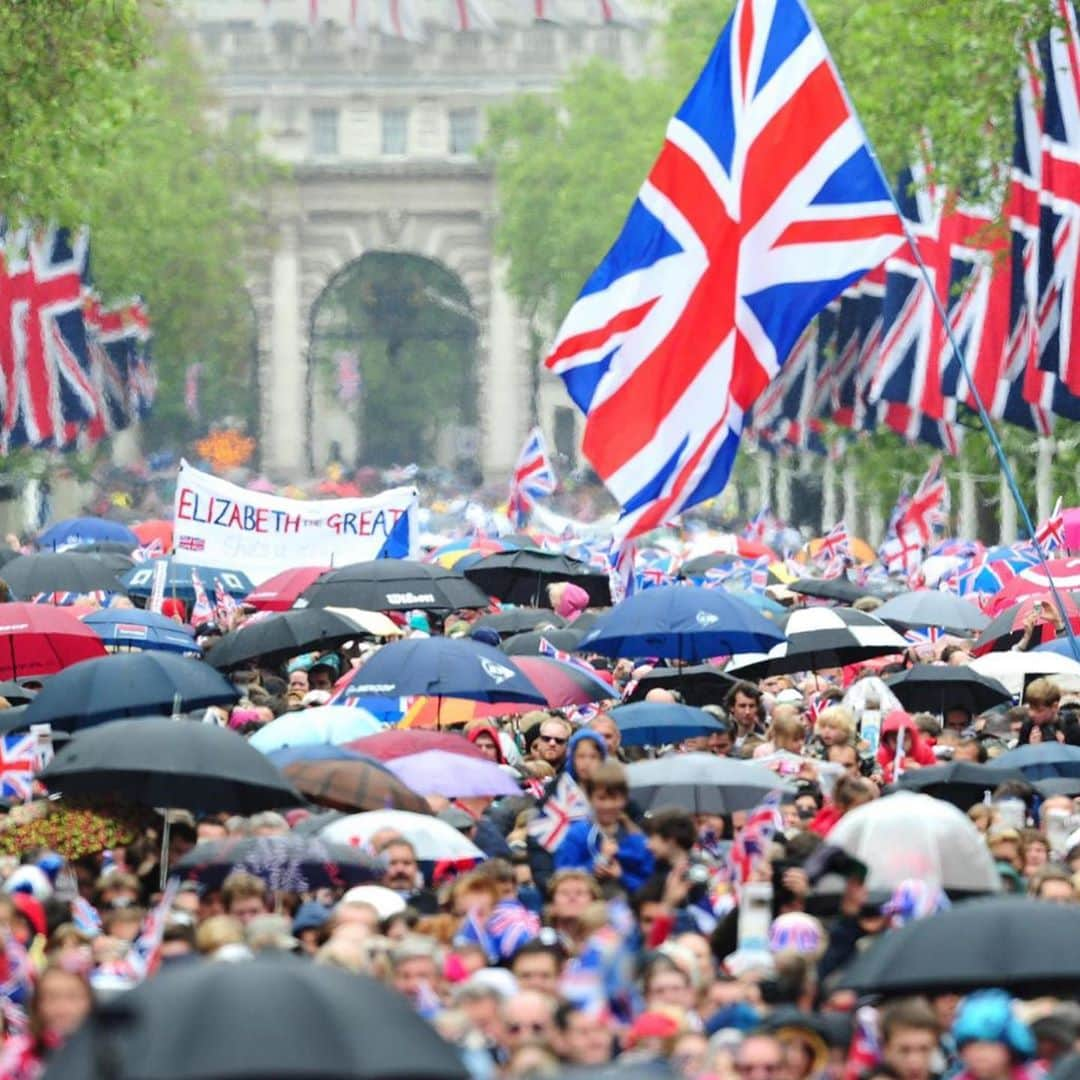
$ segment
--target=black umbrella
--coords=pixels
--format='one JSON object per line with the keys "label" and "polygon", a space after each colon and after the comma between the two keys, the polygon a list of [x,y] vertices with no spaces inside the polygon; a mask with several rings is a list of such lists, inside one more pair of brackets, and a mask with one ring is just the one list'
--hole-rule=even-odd
{"label": "black umbrella", "polygon": [[1073,944],[1080,939],[1080,906],[1052,904],[1029,898],[1008,897],[965,901],[946,911],[884,934],[854,960],[841,979],[841,985],[862,992],[874,992],[889,995],[955,992],[960,993],[986,987],[999,987],[1026,996],[1075,992],[1080,986],[1080,950]]}
{"label": "black umbrella", "polygon": [[283,836],[249,837],[200,843],[184,855],[173,867],[175,873],[189,880],[195,880],[209,889],[217,889],[233,870],[245,871],[263,879],[270,890],[303,893],[319,888],[350,887],[380,879],[386,868],[380,860],[353,846],[331,843],[318,837],[290,834]]}
{"label": "black umbrella", "polygon": [[982,801],[986,792],[991,791],[1004,781],[1011,780],[1025,781],[1024,775],[1019,770],[963,761],[955,761],[950,763],[909,770],[903,773],[895,788],[920,792],[948,802],[962,810]]}
{"label": "black umbrella", "polygon": [[234,669],[258,658],[271,667],[302,652],[332,648],[347,641],[368,637],[368,633],[347,616],[321,608],[305,608],[273,614],[249,623],[223,636],[208,653],[207,660],[213,667],[223,671]]}
{"label": "black umbrella", "polygon": [[707,704],[721,704],[729,690],[738,680],[712,665],[704,664],[677,668],[658,667],[653,669],[640,677],[626,698],[627,702],[642,701],[650,689],[657,688],[677,690],[681,693],[686,704],[700,707]]}
{"label": "black umbrella", "polygon": [[389,1080],[465,1080],[469,1076],[456,1048],[445,1042],[402,996],[375,979],[289,957],[261,957],[237,963],[191,963],[163,973],[134,990],[98,1004],[80,1030],[51,1061],[46,1073],[49,1080],[240,1080]]}
{"label": "black umbrella", "polygon": [[517,633],[504,639],[499,646],[509,656],[533,656],[541,654],[541,641],[546,640],[558,650],[565,652],[572,652],[577,649],[584,634],[576,629],[570,627],[563,629],[554,629],[549,631]]}
{"label": "black umbrella", "polygon": [[667,806],[685,809],[693,813],[727,814],[753,808],[772,790],[793,791],[779,776],[763,766],[752,762],[696,752],[670,755],[656,759],[632,764],[627,768],[628,781],[635,801],[643,811]]}
{"label": "black umbrella", "polygon": [[473,629],[484,627],[491,629],[504,638],[516,634],[534,631],[537,627],[560,628],[565,627],[565,620],[551,610],[532,607],[512,607],[501,611],[483,615],[472,624]]}
{"label": "black umbrella", "polygon": [[29,598],[41,593],[67,592],[84,593],[99,591],[120,591],[121,587],[114,571],[95,555],[64,552],[60,553],[39,553],[20,555],[3,566],[3,577],[16,597]]}
{"label": "black umbrella", "polygon": [[857,585],[844,575],[834,578],[820,578],[810,577],[802,578],[788,585],[790,590],[804,595],[822,599],[832,600],[848,605],[872,593]]}
{"label": "black umbrella", "polygon": [[924,711],[940,714],[951,708],[965,708],[973,715],[1013,699],[1011,693],[998,681],[979,674],[968,667],[927,664],[918,664],[884,681],[907,710]]}
{"label": "black umbrella", "polygon": [[744,562],[736,553],[715,552],[698,556],[681,564],[678,573],[679,578],[697,578],[705,576],[710,570],[726,568],[736,563]]}
{"label": "black umbrella", "polygon": [[491,554],[481,559],[465,570],[465,576],[481,588],[486,594],[495,596],[505,603],[530,604],[540,607],[548,606],[547,585],[567,580],[579,586],[589,593],[589,606],[607,606],[611,604],[610,586],[608,574],[564,554],[533,549],[520,549]]}
{"label": "black umbrella", "polygon": [[437,565],[397,559],[382,559],[353,564],[325,573],[301,593],[299,605],[314,607],[343,607],[374,611],[422,609],[447,611],[470,608],[487,608],[488,597],[459,573]]}
{"label": "black umbrella", "polygon": [[50,723],[56,730],[75,731],[114,719],[155,714],[163,716],[202,709],[210,705],[231,705],[240,698],[236,688],[219,673],[201,661],[165,652],[133,652],[115,654],[79,662],[50,677],[26,711],[26,724]]}
{"label": "black umbrella", "polygon": [[303,800],[271,762],[239,735],[227,729],[190,720],[146,717],[113,721],[81,732],[63,747],[39,777],[49,790],[71,796],[108,796],[147,807],[167,807],[247,815],[274,808],[302,805]]}
{"label": "black umbrella", "polygon": [[928,589],[897,594],[874,612],[879,619],[900,630],[917,629],[936,627],[950,633],[962,636],[985,629],[990,620],[972,601],[959,596],[939,590]]}

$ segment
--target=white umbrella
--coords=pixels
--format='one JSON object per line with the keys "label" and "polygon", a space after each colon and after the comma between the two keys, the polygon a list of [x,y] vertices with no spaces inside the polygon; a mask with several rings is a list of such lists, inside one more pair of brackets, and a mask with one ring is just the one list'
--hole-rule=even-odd
{"label": "white umbrella", "polygon": [[1020,697],[1027,682],[1036,677],[1045,676],[1066,677],[1069,684],[1068,688],[1060,677],[1055,679],[1064,689],[1071,688],[1074,679],[1080,684],[1080,664],[1075,659],[1050,652],[1036,650],[1032,651],[1009,651],[988,653],[971,661],[970,667],[978,673],[998,680],[1016,697]]}
{"label": "white umbrella", "polygon": [[477,846],[454,827],[436,817],[396,810],[378,810],[348,816],[333,822],[324,828],[319,834],[324,840],[356,846],[368,843],[377,832],[390,831],[397,832],[412,844],[418,860],[425,861],[474,859],[483,860],[485,855]]}
{"label": "white umbrella", "polygon": [[861,806],[843,816],[829,834],[828,843],[839,847],[868,867],[867,887],[871,891],[890,891],[907,879],[917,879],[949,891],[972,893],[996,892],[1001,889],[1000,879],[983,836],[967,816],[953,805],[927,795],[910,792],[897,792]]}

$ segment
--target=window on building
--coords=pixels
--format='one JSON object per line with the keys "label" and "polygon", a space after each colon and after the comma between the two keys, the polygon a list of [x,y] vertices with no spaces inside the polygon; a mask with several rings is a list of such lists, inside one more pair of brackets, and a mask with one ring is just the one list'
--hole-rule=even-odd
{"label": "window on building", "polygon": [[242,107],[230,110],[230,121],[234,126],[241,127],[254,131],[258,129],[260,117],[260,110],[256,107]]}
{"label": "window on building", "polygon": [[476,147],[479,137],[479,119],[477,109],[473,108],[450,109],[449,116],[449,152],[453,155],[462,155],[471,154]]}
{"label": "window on building", "polygon": [[401,156],[407,154],[408,142],[408,110],[404,108],[387,108],[382,110],[381,123],[381,149],[383,155]]}
{"label": "window on building", "polygon": [[311,151],[314,156],[337,156],[339,149],[339,114],[337,109],[314,109],[311,114]]}

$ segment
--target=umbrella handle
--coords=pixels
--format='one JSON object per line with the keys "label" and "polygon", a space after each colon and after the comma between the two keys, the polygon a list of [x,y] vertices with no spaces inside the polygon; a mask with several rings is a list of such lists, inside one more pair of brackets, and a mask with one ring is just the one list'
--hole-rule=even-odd
{"label": "umbrella handle", "polygon": [[168,878],[168,872],[169,844],[171,828],[171,823],[166,809],[164,824],[162,832],[162,844],[160,856],[160,864],[159,887],[162,891],[165,889]]}

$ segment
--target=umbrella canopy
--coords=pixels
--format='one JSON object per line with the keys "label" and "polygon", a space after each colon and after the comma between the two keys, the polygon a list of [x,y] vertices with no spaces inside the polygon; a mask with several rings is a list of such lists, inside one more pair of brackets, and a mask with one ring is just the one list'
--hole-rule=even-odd
{"label": "umbrella canopy", "polygon": [[487,757],[464,736],[455,733],[419,730],[388,730],[349,742],[347,749],[387,762],[399,757],[416,754],[430,750],[439,750],[474,759],[488,761]]}
{"label": "umbrella canopy", "polygon": [[196,642],[191,631],[167,616],[152,611],[133,608],[106,608],[90,612],[82,618],[82,622],[96,633],[109,651],[154,651],[171,652],[195,658],[201,657],[202,649]]}
{"label": "umbrella canopy", "polygon": [[907,879],[918,879],[949,891],[967,894],[1000,891],[1000,879],[983,836],[967,816],[956,807],[927,795],[908,791],[899,791],[856,808],[843,816],[829,834],[829,842],[863,863],[868,869],[866,884],[870,891],[891,890]]}
{"label": "umbrella canopy", "polygon": [[302,761],[361,760],[375,761],[343,746],[329,743],[312,743],[303,745],[286,747],[266,753],[269,759],[280,771],[287,765]]}
{"label": "umbrella canopy", "polygon": [[1044,780],[1056,777],[1080,777],[1080,747],[1054,742],[1045,742],[1017,747],[1002,754],[994,761],[995,768],[1018,769],[1028,781]]}
{"label": "umbrella canopy", "polygon": [[1080,795],[1080,775],[1064,777],[1055,777],[1034,781],[1033,786],[1042,798],[1049,798],[1056,795],[1064,795],[1073,796]]}
{"label": "umbrella canopy", "polygon": [[486,595],[496,596],[505,603],[530,604],[539,607],[550,606],[546,586],[563,581],[573,582],[589,593],[589,606],[609,606],[611,602],[609,577],[606,573],[561,553],[525,548],[496,553],[481,558],[464,571],[466,577],[482,589]]}
{"label": "umbrella canopy", "polygon": [[514,657],[543,655],[545,641],[550,645],[563,652],[572,652],[578,649],[584,634],[583,630],[573,627],[562,629],[553,629],[540,632],[519,632],[507,637],[501,642],[500,647],[506,654]]}
{"label": "umbrella canopy", "polygon": [[391,760],[387,767],[408,787],[423,795],[436,795],[448,798],[480,797],[485,796],[496,797],[521,794],[520,786],[502,767],[490,761],[481,761],[445,751],[430,750]]}
{"label": "umbrella canopy", "polygon": [[633,689],[626,697],[627,702],[643,701],[649,690],[656,688],[676,689],[681,693],[686,704],[700,707],[707,704],[721,704],[729,690],[738,680],[712,665],[704,664],[677,668],[660,667],[652,669],[639,677]]}
{"label": "umbrella canopy", "polygon": [[856,957],[841,979],[841,986],[890,995],[957,992],[996,987],[1027,996],[1066,991],[1070,997],[1080,985],[1080,952],[1070,944],[1080,939],[1080,908],[1074,905],[1057,905],[1019,897],[998,897],[971,901],[882,935],[864,952]]}
{"label": "umbrella canopy", "polygon": [[1058,655],[1052,652],[1038,650],[995,652],[975,658],[968,666],[971,670],[998,680],[1017,698],[1021,696],[1027,682],[1039,676],[1048,675],[1070,676],[1080,679],[1080,662],[1070,656]]}
{"label": "umbrella canopy", "polygon": [[615,721],[621,733],[623,745],[645,745],[658,746],[680,742],[688,738],[726,730],[725,726],[707,712],[684,704],[641,701],[635,704],[622,705],[611,710],[609,714]]}
{"label": "umbrella canopy", "polygon": [[379,880],[385,869],[380,861],[358,848],[328,842],[317,837],[290,834],[282,836],[245,837],[199,843],[172,866],[173,872],[185,879],[199,882],[210,890],[218,889],[233,870],[250,873],[264,880],[270,890],[302,893],[321,888],[350,887]]}
{"label": "umbrella canopy", "polygon": [[61,551],[84,544],[103,541],[121,543],[130,551],[139,545],[139,539],[132,530],[124,524],[97,517],[79,517],[64,520],[56,523],[40,534],[36,542],[39,549],[44,550]]}
{"label": "umbrella canopy", "polygon": [[772,771],[754,763],[697,752],[664,756],[658,759],[631,764],[626,771],[635,802],[645,811],[672,805],[696,813],[726,814],[755,807],[771,790],[794,791]]}
{"label": "umbrella canopy", "polygon": [[1038,590],[1043,591],[1049,589],[1051,578],[1058,590],[1080,590],[1080,558],[1059,558],[1048,560],[1045,568],[1040,564],[1028,565],[1021,569],[1017,575],[1022,580],[1030,583]]}
{"label": "umbrella canopy", "polygon": [[902,593],[890,599],[874,612],[875,616],[899,631],[936,627],[950,633],[962,636],[983,630],[989,622],[989,618],[981,612],[975,604],[961,597],[938,590],[923,590]]}
{"label": "umbrella canopy", "polygon": [[106,656],[106,649],[100,637],[71,613],[53,606],[18,603],[0,603],[0,678],[7,679],[39,678],[53,674],[79,661]]}
{"label": "umbrella canopy", "polygon": [[928,664],[918,664],[903,672],[885,679],[886,684],[909,711],[927,711],[940,714],[951,708],[965,708],[973,715],[1000,704],[1012,701],[1012,696],[1006,687],[995,680],[979,674],[966,667]]}
{"label": "umbrella canopy", "polygon": [[513,607],[497,612],[481,615],[472,625],[473,629],[485,627],[493,630],[503,638],[540,629],[546,632],[552,629],[560,629],[566,626],[565,620],[552,610],[533,607]]}
{"label": "umbrella canopy", "polygon": [[880,656],[903,652],[909,645],[904,638],[872,615],[852,609],[816,607],[793,611],[786,624],[787,641],[769,650],[764,659],[729,670],[733,674],[746,678],[836,667]]}
{"label": "umbrella canopy", "polygon": [[233,731],[210,724],[154,717],[107,722],[81,733],[61,748],[39,778],[51,792],[74,796],[106,796],[148,807],[168,807],[249,815],[264,810],[303,804],[299,795],[264,756]]}
{"label": "umbrella canopy", "polygon": [[339,696],[344,698],[368,695],[398,696],[419,695],[462,698],[493,702],[515,702],[546,705],[546,697],[501,651],[470,640],[433,637],[392,642],[381,649],[358,670]]}
{"label": "umbrella canopy", "polygon": [[35,698],[37,691],[28,689],[15,681],[0,681],[0,695],[11,705],[17,706],[27,704]]}
{"label": "umbrella canopy", "polygon": [[375,717],[362,708],[329,705],[320,707],[286,713],[262,727],[251,736],[250,744],[264,754],[285,748],[321,744],[340,745],[381,731],[384,727]]}
{"label": "umbrella canopy", "polygon": [[456,828],[436,817],[396,810],[379,810],[365,813],[351,815],[332,822],[318,834],[329,841],[353,845],[366,845],[376,833],[387,830],[399,833],[412,843],[418,859],[427,862],[447,860],[485,859],[483,852]]}
{"label": "umbrella canopy", "polygon": [[378,762],[358,759],[350,760],[299,761],[285,766],[281,772],[306,798],[320,805],[348,812],[366,811],[392,808],[422,814],[430,813],[430,808],[425,800],[408,786],[395,774]]}
{"label": "umbrella canopy", "polygon": [[80,662],[51,677],[27,710],[26,723],[50,723],[54,730],[73,732],[110,720],[125,717],[153,715],[165,716],[202,709],[212,705],[231,705],[240,698],[236,688],[210,667],[200,661],[165,652],[137,652],[112,655]]}
{"label": "umbrella canopy", "polygon": [[[216,584],[220,581],[225,591],[236,599],[243,599],[253,588],[249,577],[241,571],[229,568],[194,566],[170,558],[166,560],[165,596],[179,598],[190,606],[195,598],[193,575],[198,578],[209,597],[214,597]],[[152,593],[155,567],[162,560],[154,560],[137,565],[120,579],[129,596],[148,598]]]}
{"label": "umbrella canopy", "polygon": [[21,555],[6,563],[3,569],[4,579],[16,596],[28,599],[40,594],[50,594],[62,592],[79,593],[120,591],[121,586],[112,569],[96,555],[63,552]]}
{"label": "umbrella canopy", "polygon": [[871,595],[870,591],[859,586],[844,575],[834,578],[823,578],[807,577],[801,578],[787,586],[792,591],[816,598],[830,600],[849,605],[863,597]]}
{"label": "umbrella canopy", "polygon": [[736,652],[769,649],[783,641],[784,635],[776,626],[745,603],[721,590],[685,585],[669,585],[643,591],[630,597],[599,618],[582,640],[579,650],[615,657],[654,656],[693,662]]}
{"label": "umbrella canopy", "polygon": [[[1054,640],[1061,618],[1056,601],[1050,593],[1042,592],[1029,595],[1017,603],[996,614],[981,633],[972,650],[975,655],[1011,650],[1023,637],[1029,619],[1034,621],[1032,641],[1036,643],[1046,643]],[[1080,607],[1077,602],[1078,596],[1063,591],[1058,593],[1066,616],[1074,634],[1080,634]]]}
{"label": "umbrella canopy", "polygon": [[162,519],[153,519],[135,523],[131,528],[141,546],[150,547],[156,543],[160,548],[161,552],[166,555],[172,551],[174,535],[172,522]]}
{"label": "umbrella canopy", "polygon": [[1002,767],[997,764],[987,765],[963,761],[955,761],[945,764],[914,769],[903,773],[897,785],[899,789],[920,792],[949,803],[965,811],[971,806],[983,801],[986,792],[991,791],[999,784],[1008,780],[1025,780],[1023,773],[1019,769]]}
{"label": "umbrella canopy", "polygon": [[248,623],[222,637],[210,651],[208,662],[218,670],[227,671],[248,664],[257,659],[271,667],[299,654],[310,651],[331,649],[347,641],[360,639],[369,636],[364,628],[348,617],[326,609],[310,608],[275,613]]}
{"label": "umbrella canopy", "polygon": [[544,694],[548,708],[570,708],[619,697],[618,692],[610,685],[589,670],[587,665],[581,666],[548,656],[524,657],[516,657],[513,664]]}
{"label": "umbrella canopy", "polygon": [[328,571],[329,567],[310,566],[312,567],[294,567],[274,575],[260,584],[245,597],[245,602],[262,611],[285,611],[293,607],[299,596],[323,574]]}
{"label": "umbrella canopy", "polygon": [[114,1065],[112,1080],[247,1080],[252,1077],[268,1080],[382,1080],[393,1076],[418,1080],[468,1080],[458,1050],[444,1041],[404,997],[372,978],[287,957],[257,958],[243,962],[184,965],[147,981],[136,989],[97,1006],[86,1023],[48,1065],[49,1080],[95,1080],[102,1075],[98,1067],[104,1053]]}
{"label": "umbrella canopy", "polygon": [[460,574],[437,565],[397,559],[382,559],[353,564],[327,572],[305,589],[298,601],[299,605],[315,607],[344,606],[376,611],[399,610],[454,610],[464,608],[487,608],[488,600],[485,594]]}

